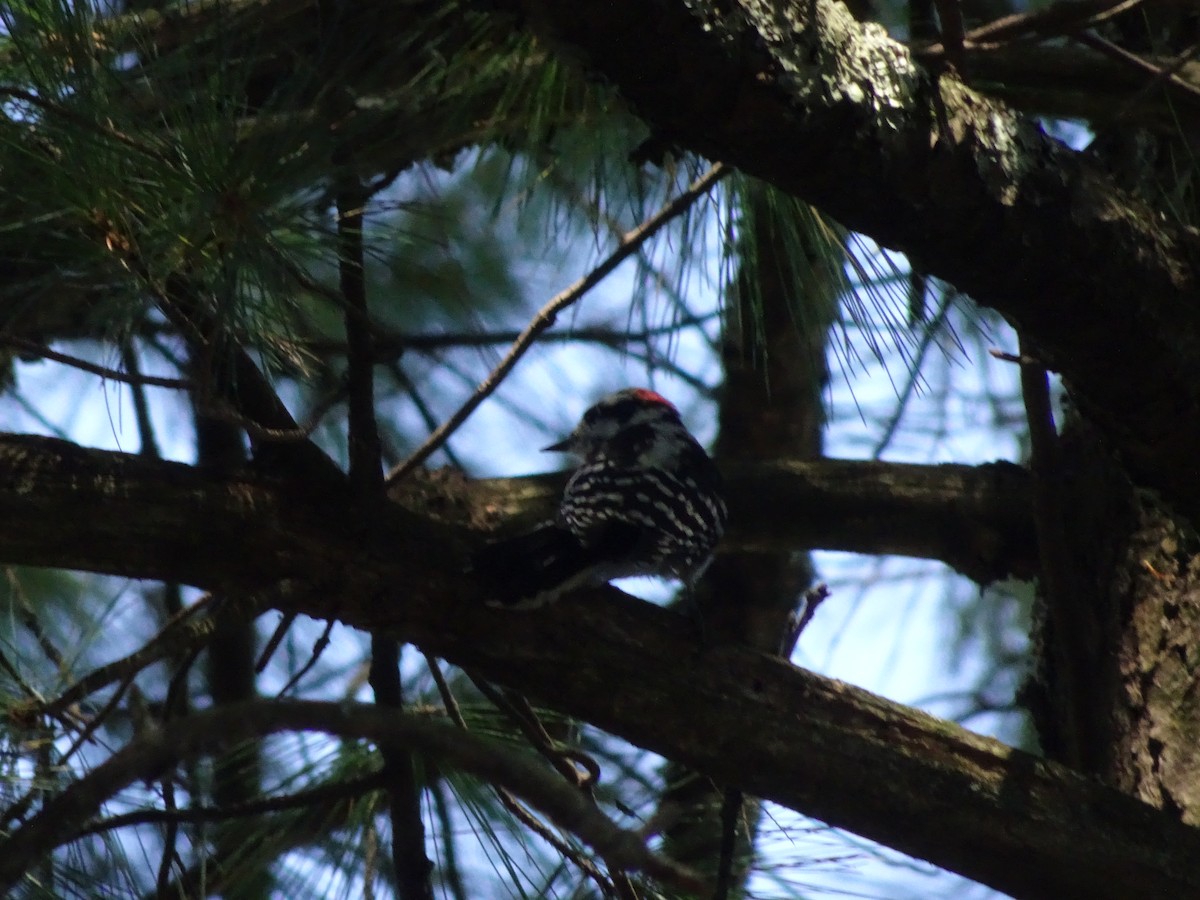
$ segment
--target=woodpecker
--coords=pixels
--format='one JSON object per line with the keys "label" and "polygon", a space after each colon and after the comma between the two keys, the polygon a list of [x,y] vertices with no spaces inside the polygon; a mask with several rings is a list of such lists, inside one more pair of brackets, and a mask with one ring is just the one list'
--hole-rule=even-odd
{"label": "woodpecker", "polygon": [[491,606],[528,609],[545,605],[576,589],[602,584],[617,578],[646,575],[678,579],[690,587],[708,567],[727,520],[720,476],[710,457],[685,427],[676,408],[658,393],[644,388],[629,388],[606,396],[588,409],[568,437],[542,450],[575,454],[581,461],[568,480],[555,518],[526,534],[487,545],[475,558],[474,570],[492,589]]}

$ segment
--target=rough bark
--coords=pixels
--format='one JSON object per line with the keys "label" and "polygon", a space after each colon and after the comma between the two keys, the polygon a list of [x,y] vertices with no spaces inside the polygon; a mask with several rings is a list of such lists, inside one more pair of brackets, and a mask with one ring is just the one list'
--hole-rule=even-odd
{"label": "rough bark", "polygon": [[[967,466],[948,464],[930,466],[830,459],[818,461],[782,460],[722,463],[730,510],[731,527],[721,546],[726,550],[836,549],[867,554],[888,554],[940,559],[963,574],[983,583],[1009,576],[1030,578],[1037,567],[1027,471],[1008,463]],[[515,530],[551,516],[563,485],[562,475],[540,475],[523,478],[475,481],[470,487],[470,502],[493,521]]]}
{"label": "rough bark", "polygon": [[[406,641],[730,784],[885,843],[1020,897],[1184,896],[1200,891],[1200,834],[1148,806],[1059,767],[749,649],[699,646],[686,620],[608,589],[565,602],[531,616],[482,608],[482,587],[462,573],[467,540],[461,530],[399,508],[372,510],[333,506],[327,491],[306,499],[299,486],[231,478],[127,455],[86,450],[53,439],[6,438],[0,498],[0,555],[8,562],[75,567],[248,590],[289,577],[302,586],[278,604],[286,611],[330,618]],[[465,514],[443,490],[426,504]],[[375,603],[384,592],[399,602]]]}
{"label": "rough bark", "polygon": [[[1064,507],[1072,523],[1057,559],[1068,572],[1076,596],[1043,596],[1044,612],[1038,638],[1040,675],[1029,694],[1046,753],[1193,824],[1200,822],[1200,754],[1198,747],[1200,648],[1200,539],[1189,521],[1177,515],[1153,492],[1135,489],[1089,428],[1077,423],[1069,428],[1063,446]],[[1062,672],[1070,667],[1087,675],[1069,690]],[[1049,605],[1066,603],[1070,614],[1056,617]]]}
{"label": "rough bark", "polygon": [[[1186,90],[1159,89],[1147,91],[1147,74],[1088,48],[1055,43],[1039,45],[1017,42],[987,47],[967,47],[963,56],[969,83],[984,92],[1030,114],[1067,119],[1083,119],[1101,126],[1152,128],[1175,134],[1181,129],[1193,134],[1200,121],[1200,64],[1193,60],[1179,67],[1174,75],[1192,89]],[[1147,63],[1165,68],[1173,60],[1149,53]],[[930,54],[917,51],[916,59],[929,60]]]}
{"label": "rough bark", "polygon": [[[332,578],[326,565],[342,565],[358,555],[353,522],[343,521],[350,502],[338,504],[327,491],[307,492],[304,486],[246,472],[227,476],[179,464],[84,448],[58,439],[4,434],[0,439],[0,528],[0,558],[6,561],[176,581],[213,589],[226,585],[252,590],[288,577]],[[734,524],[726,548],[773,550],[811,548],[908,555],[942,560],[981,580],[1032,573],[1034,561],[1026,472],[1009,464],[931,466],[829,460],[728,465],[724,469]],[[447,572],[459,571],[469,552],[464,525],[512,529],[549,517],[562,490],[562,474],[468,482],[452,475],[406,481],[383,526],[387,532],[369,539],[376,545],[407,545],[423,579],[444,565]]]}
{"label": "rough bark", "polygon": [[1177,815],[1190,824],[1200,824],[1200,656],[1200,559],[1197,555],[1200,539],[1189,523],[1163,508],[1152,495],[1142,493],[1137,496],[1137,518],[1111,586],[1125,625],[1117,644],[1115,683],[1119,692],[1113,704],[1111,765],[1107,776],[1117,787]]}
{"label": "rough bark", "polygon": [[[940,276],[1019,325],[1048,365],[1062,373],[1084,413],[1102,427],[1106,439],[1122,451],[1136,480],[1165,489],[1188,516],[1200,508],[1200,485],[1189,473],[1194,448],[1200,441],[1200,288],[1197,283],[1200,237],[1121,188],[1083,154],[1071,152],[1042,132],[1035,122],[969,90],[950,74],[930,77],[877,24],[857,22],[833,0],[785,5],[754,2],[725,7],[668,0],[585,0],[570,4],[509,0],[480,6],[480,10],[506,9],[615,86],[660,138],[730,163],[814,204],[849,226],[910,255],[924,271]],[[166,53],[216,21],[226,44],[243,28],[265,58],[259,78],[265,84],[302,77],[292,68],[318,44],[321,19],[305,3],[249,4],[223,19],[214,5],[189,14],[123,20],[114,27],[113,43],[125,33]],[[363,130],[357,155],[388,171],[453,140],[442,136],[420,147],[391,147],[387,135],[411,135],[414,110],[397,89],[412,73],[382,66],[367,75],[355,68],[338,74],[358,95],[379,94],[345,126]],[[343,26],[360,40],[359,58],[385,58],[370,51],[380,35],[427,33],[443,55],[466,46],[459,30],[437,31],[447,18],[438,3],[358,5]],[[512,30],[502,19],[495,29],[472,32],[484,42]],[[317,122],[311,135],[315,146],[327,140],[328,123]],[[435,110],[420,109],[415,118],[438,118]]]}
{"label": "rough bark", "polygon": [[[511,622],[485,622],[453,636],[441,622],[412,639],[430,641],[429,648],[657,752],[679,760],[713,778],[880,841],[1018,897],[1074,897],[1185,896],[1200,889],[1193,853],[1200,835],[1165,815],[1150,820],[1136,802],[1077,774],[766,656],[731,647],[698,652],[688,625],[646,605],[624,601],[610,592],[556,609],[554,619],[519,623],[520,637],[510,634]],[[589,634],[587,659],[580,658],[578,633]]]}
{"label": "rough bark", "polygon": [[[1085,610],[1052,635],[1070,659],[1096,664],[1097,682],[1068,702],[1084,728],[1065,737],[1097,749],[1080,764],[1124,790],[1169,809],[1162,815],[1062,770],[741,649],[695,650],[679,622],[606,591],[533,617],[502,617],[474,607],[480,589],[460,574],[471,542],[461,523],[486,519],[488,485],[434,490],[405,509],[362,510],[327,489],[309,497],[304,485],[208,474],[34,439],[7,439],[0,450],[0,554],[9,561],[161,578],[248,592],[291,578],[302,584],[287,609],[383,629],[723,780],[862,833],[1019,896],[1192,896],[1199,892],[1196,833],[1170,819],[1194,816],[1195,539],[1186,521],[1200,509],[1193,462],[1200,437],[1200,337],[1197,234],[1174,223],[1008,110],[974,95],[951,76],[929,77],[875,27],[854,22],[834,3],[691,5],[665,0],[555,4],[513,0],[507,5],[616,85],[663,138],[736,165],[814,203],[1004,313],[1030,338],[1043,361],[1062,372],[1080,408],[1137,484],[1161,489],[1160,499],[1131,489],[1125,524],[1077,505],[1072,564],[1074,608]],[[943,470],[940,483],[976,484],[976,496],[925,490],[920,503],[837,480],[935,470],[783,465],[730,472],[736,528],[729,546],[781,549],[815,545],[938,556],[981,579],[1033,569],[1027,501],[995,496],[998,484],[1026,485],[1014,470]],[[493,507],[510,506],[518,485],[499,485]],[[1077,496],[1102,498],[1104,481],[1088,478]],[[548,498],[551,479],[522,483]],[[403,603],[370,605],[384,588]]]}
{"label": "rough bark", "polygon": [[730,7],[659,0],[590,0],[569,4],[513,0],[506,5],[619,90],[661,138],[740,168],[816,205],[848,226],[908,255],[921,267],[1004,314],[1034,343],[1044,363],[1062,374],[1082,412],[1101,427],[1106,440],[1119,449],[1136,480],[1167,490],[1187,515],[1200,509],[1200,484],[1193,476],[1194,448],[1200,444],[1200,329],[1200,237],[1121,189],[1082,154],[1071,152],[1023,117],[969,90],[950,74],[931,78],[878,25],[858,23],[834,0],[789,4],[747,2]]}
{"label": "rough bark", "polygon": [[323,592],[296,606],[313,615],[337,614],[344,623],[384,630],[651,749],[682,761],[716,779],[873,838],[1021,898],[1191,896],[1200,890],[1200,833],[1138,801],[1073,772],[846,685],[805,672],[778,659],[738,647],[697,649],[692,631],[680,617],[608,590],[567,601],[536,616],[519,616],[472,606],[471,598],[413,595],[406,605],[381,609],[360,593],[339,597]]}

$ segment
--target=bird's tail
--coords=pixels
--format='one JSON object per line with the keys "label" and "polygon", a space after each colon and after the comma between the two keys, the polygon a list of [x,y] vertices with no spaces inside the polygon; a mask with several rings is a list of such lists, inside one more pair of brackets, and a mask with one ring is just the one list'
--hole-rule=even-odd
{"label": "bird's tail", "polygon": [[588,566],[591,555],[568,530],[556,524],[548,523],[526,533],[488,544],[474,555],[472,569],[477,578],[487,586],[488,605],[512,608],[531,608],[544,605],[560,595],[562,586]]}

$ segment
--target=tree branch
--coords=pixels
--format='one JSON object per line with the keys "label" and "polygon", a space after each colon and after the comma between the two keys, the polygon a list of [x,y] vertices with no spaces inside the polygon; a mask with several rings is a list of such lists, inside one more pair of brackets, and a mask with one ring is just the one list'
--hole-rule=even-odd
{"label": "tree branch", "polygon": [[[467,527],[517,529],[550,515],[562,488],[563,474],[475,481],[427,476],[392,494],[399,503],[383,505],[372,528],[363,529],[349,497],[294,491],[250,472],[226,474],[120,453],[86,449],[60,439],[0,434],[0,562],[84,570],[251,593],[287,578],[306,579],[315,591],[327,583],[340,590],[357,574],[360,549],[406,547],[409,564],[397,591],[437,588],[452,591],[470,553],[482,537],[469,535]],[[722,546],[762,550],[823,549],[940,559],[978,580],[1032,576],[1037,562],[1027,472],[1011,464],[925,466],[876,462],[824,461],[729,464],[723,468],[734,526]]]}
{"label": "tree branch", "polygon": [[[661,137],[752,174],[821,207],[844,224],[912,257],[921,270],[936,274],[1017,323],[1049,367],[1062,373],[1080,410],[1097,423],[1137,477],[1193,513],[1200,509],[1200,483],[1191,474],[1200,436],[1200,358],[1189,350],[1200,341],[1200,236],[1119,187],[1083,154],[1070,152],[1030,121],[969,90],[948,73],[935,79],[916,65],[906,47],[885,37],[877,25],[857,23],[833,0],[779,5],[755,0],[732,6],[664,0],[584,0],[570,5],[533,0],[499,0],[480,9],[508,8],[614,84]],[[232,12],[207,3],[169,16],[124,17],[112,23],[112,45],[137,34],[137,47],[157,42],[160,55],[195,44],[196,29],[217,27],[224,42],[251,30],[258,50],[264,33],[302,48],[316,42],[320,19],[302,5],[242,3]],[[403,6],[356,5],[352,26],[364,48],[381,49],[380,38],[445,26],[439,3]],[[406,84],[403,58],[382,53],[398,70],[355,67],[346,77],[363,78],[362,92]],[[276,68],[278,54],[265,53],[261,81],[265,89],[293,72]],[[389,170],[430,149],[393,152],[377,165]],[[449,54],[465,37],[455,30],[434,45]],[[496,17],[489,34],[497,41],[512,34],[510,23]],[[410,133],[382,122],[369,133]],[[983,72],[981,60],[967,59],[973,73]],[[389,94],[391,107],[413,111]]]}
{"label": "tree branch", "polygon": [[341,801],[345,801],[385,787],[382,772],[378,771],[352,779],[324,784],[290,794],[281,795],[234,805],[217,807],[195,806],[184,809],[141,809],[92,822],[81,829],[76,838],[132,826],[163,823],[198,823],[221,822],[233,819],[262,816],[286,810],[307,809],[320,805],[325,806]]}
{"label": "tree branch", "polygon": [[[824,459],[819,461],[721,462],[732,523],[721,550],[783,551],[801,549],[839,550],[876,555],[899,555],[938,559],[982,584],[1007,577],[1030,578],[1036,573],[1037,559],[1028,472],[1007,462],[970,466],[949,464],[927,465]],[[513,531],[552,517],[566,476],[555,474],[506,479],[485,479],[470,483],[471,503]]]}
{"label": "tree branch", "polygon": [[1037,347],[1039,357],[1062,374],[1079,408],[1100,427],[1141,481],[1165,490],[1193,514],[1200,510],[1200,483],[1194,476],[1195,447],[1200,445],[1200,417],[1186,413],[1200,407],[1200,358],[1190,349],[1200,342],[1200,236],[1125,191],[1086,158],[1047,136],[1036,123],[976,94],[947,73],[935,80],[914,64],[908,51],[874,24],[858,23],[834,0],[788,4],[751,0],[734,5],[596,0],[565,4],[537,0],[508,0],[503,4],[613,84],[662,138],[738,167],[820,207],[853,229],[910,255],[923,271],[939,276],[1010,318]]}
{"label": "tree branch", "polygon": [[367,739],[379,746],[409,747],[507,789],[592,847],[613,869],[636,869],[683,890],[694,891],[702,887],[693,874],[649,850],[635,833],[620,829],[574,788],[529,756],[467,732],[378,707],[355,704],[276,699],[268,701],[249,701],[201,712],[136,739],[45,804],[40,812],[0,844],[0,887],[13,887],[30,864],[72,836],[73,831],[89,819],[116,793],[139,779],[150,779],[177,763],[238,741],[285,731],[320,731],[348,739]]}
{"label": "tree branch", "polygon": [[[228,477],[131,455],[87,450],[50,438],[10,437],[0,440],[0,557],[12,562],[79,567],[139,577],[168,577],[204,585],[217,581],[241,587],[289,577],[314,589],[278,595],[280,609],[341,622],[408,642],[743,790],[816,816],[1020,897],[1188,896],[1200,893],[1200,834],[1161,812],[1059,767],[862,691],[801,671],[774,657],[735,647],[697,648],[691,627],[676,615],[606,588],[528,615],[488,609],[481,602],[486,588],[461,574],[472,540],[459,522],[470,517],[468,501],[428,488],[424,516],[394,505],[363,529],[360,506],[335,507],[329,494],[295,499],[273,483]],[[373,602],[384,589],[406,599],[402,605]],[[960,483],[972,470],[950,466]],[[223,727],[204,728],[206,735],[229,734]]]}
{"label": "tree branch", "polygon": [[[357,501],[365,506],[385,503],[386,497],[382,467],[382,446],[375,413],[374,352],[365,281],[364,212],[370,195],[357,178],[347,178],[337,193],[337,236],[339,273],[348,353],[347,357],[349,473],[350,488]],[[421,792],[415,772],[416,759],[407,747],[387,745],[380,747],[391,828],[391,859],[399,900],[434,900],[431,876],[434,864],[426,857],[424,824],[421,813]],[[388,636],[372,634],[369,680],[376,703],[382,708],[400,711],[404,704],[400,670],[400,645]]]}
{"label": "tree branch", "polygon": [[37,342],[14,336],[0,336],[0,346],[9,347],[19,351],[23,355],[55,361],[86,372],[97,375],[104,379],[137,386],[152,386],[183,390],[192,390],[196,386],[188,380],[144,375],[128,371],[122,371],[99,365],[80,358],[56,351]]}
{"label": "tree branch", "polygon": [[[692,629],[682,617],[607,589],[563,601],[536,616],[471,612],[443,597],[417,601],[396,614],[395,633],[435,653],[723,782],[853,831],[1021,898],[1189,896],[1200,890],[1200,833],[1170,816],[1071,771],[847,685],[806,672],[771,656],[732,646],[698,650]],[[343,622],[360,615],[342,605]]]}
{"label": "tree branch", "polygon": [[490,394],[496,389],[543,332],[553,326],[558,315],[598,284],[628,258],[639,250],[648,239],[687,210],[729,171],[717,163],[710,167],[677,196],[626,234],[621,235],[616,248],[585,275],[551,298],[534,316],[518,336],[501,360],[457,411],[431,434],[421,446],[388,474],[387,483],[392,486],[432,455]]}
{"label": "tree branch", "polygon": [[[1015,43],[989,46],[967,46],[964,57],[971,87],[1031,115],[1085,119],[1095,125],[1134,124],[1168,134],[1177,134],[1182,123],[1200,119],[1200,107],[1193,101],[1193,92],[1183,92],[1164,79],[1151,78],[1086,47],[1058,44]],[[1180,74],[1181,81],[1193,86],[1200,83],[1200,65],[1192,61],[1180,62],[1176,59],[1149,58],[1160,70]],[[934,48],[914,48],[914,57],[924,62],[937,62],[941,53]]]}

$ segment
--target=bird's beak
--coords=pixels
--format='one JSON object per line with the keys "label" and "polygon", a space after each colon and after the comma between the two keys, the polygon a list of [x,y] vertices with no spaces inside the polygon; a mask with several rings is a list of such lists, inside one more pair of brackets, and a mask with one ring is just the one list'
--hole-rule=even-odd
{"label": "bird's beak", "polygon": [[542,448],[541,447],[542,452],[569,452],[572,442],[572,437],[570,436],[555,443]]}

